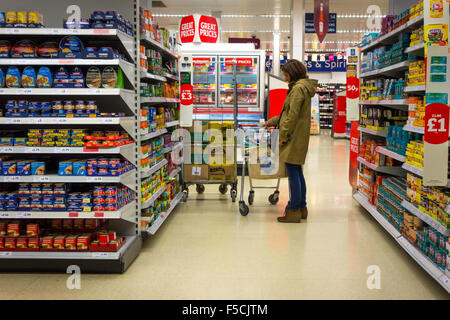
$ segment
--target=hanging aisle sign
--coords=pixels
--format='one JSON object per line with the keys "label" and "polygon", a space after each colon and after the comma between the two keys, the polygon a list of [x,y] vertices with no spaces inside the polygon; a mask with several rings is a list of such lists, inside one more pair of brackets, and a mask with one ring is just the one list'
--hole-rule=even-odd
{"label": "hanging aisle sign", "polygon": [[189,16],[183,17],[180,22],[180,26],[179,30],[180,38],[181,43],[188,43],[193,42],[202,43],[217,43],[219,36],[219,26],[216,18],[203,15],[195,14]]}
{"label": "hanging aisle sign", "polygon": [[329,25],[329,0],[315,0],[314,3],[314,27],[320,43],[322,43],[328,31]]}

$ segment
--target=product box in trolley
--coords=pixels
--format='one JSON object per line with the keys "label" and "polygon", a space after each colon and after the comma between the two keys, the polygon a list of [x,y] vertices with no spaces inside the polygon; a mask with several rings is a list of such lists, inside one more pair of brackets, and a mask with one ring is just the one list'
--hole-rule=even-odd
{"label": "product box in trolley", "polygon": [[225,164],[225,165],[224,165],[213,164],[209,165],[209,180],[234,180],[234,165],[229,165]]}
{"label": "product box in trolley", "polygon": [[208,180],[209,176],[209,166],[205,164],[185,164],[184,167],[184,181],[189,181]]}

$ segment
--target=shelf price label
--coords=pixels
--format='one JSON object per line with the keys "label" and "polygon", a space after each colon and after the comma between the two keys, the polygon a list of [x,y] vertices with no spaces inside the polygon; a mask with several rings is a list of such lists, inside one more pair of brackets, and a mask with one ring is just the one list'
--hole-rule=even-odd
{"label": "shelf price label", "polygon": [[53,150],[55,150],[55,153],[71,153],[71,148],[69,147],[57,147]]}
{"label": "shelf price label", "polygon": [[104,212],[95,212],[94,215],[95,218],[103,218],[104,216]]}
{"label": "shelf price label", "polygon": [[20,124],[22,123],[22,119],[16,118],[7,118],[6,121],[7,124]]}
{"label": "shelf price label", "polygon": [[111,253],[105,252],[93,252],[92,255],[92,257],[112,257],[113,255]]}
{"label": "shelf price label", "polygon": [[4,251],[6,252],[0,252],[0,256],[12,256],[13,252],[9,251]]}
{"label": "shelf price label", "polygon": [[103,181],[102,177],[98,177],[94,176],[95,177],[87,177],[87,182],[101,182]]}
{"label": "shelf price label", "polygon": [[68,215],[69,218],[77,218],[79,215],[79,213],[77,212],[69,212]]}
{"label": "shelf price label", "polygon": [[100,94],[102,92],[101,89],[89,89],[88,92],[88,94]]}
{"label": "shelf price label", "polygon": [[0,153],[13,153],[14,151],[13,147],[4,147],[0,148]]}
{"label": "shelf price label", "polygon": [[105,124],[111,124],[113,123],[113,119],[111,118],[100,118],[99,121],[100,123]]}
{"label": "shelf price label", "polygon": [[31,218],[32,216],[33,215],[29,212],[19,212],[16,214],[16,218]]}
{"label": "shelf price label", "polygon": [[4,179],[5,182],[19,182],[20,180],[20,176],[6,176]]}
{"label": "shelf price label", "polygon": [[0,218],[11,218],[11,214],[6,212],[2,212],[1,214],[0,212]]}
{"label": "shelf price label", "polygon": [[28,119],[29,123],[32,124],[42,124],[44,123],[44,119],[40,118],[32,118]]}
{"label": "shelf price label", "polygon": [[33,178],[33,182],[50,182],[50,177],[48,176],[34,176]]}
{"label": "shelf price label", "polygon": [[25,147],[25,153],[41,153],[41,148],[39,147]]}

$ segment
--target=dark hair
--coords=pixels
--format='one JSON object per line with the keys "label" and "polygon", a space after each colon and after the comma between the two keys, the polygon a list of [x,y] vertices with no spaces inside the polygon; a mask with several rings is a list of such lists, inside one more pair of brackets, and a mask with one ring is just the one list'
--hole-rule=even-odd
{"label": "dark hair", "polygon": [[299,61],[294,59],[290,59],[281,67],[281,71],[289,75],[290,79],[290,81],[295,81],[295,82],[301,79],[308,79],[307,70],[303,63]]}

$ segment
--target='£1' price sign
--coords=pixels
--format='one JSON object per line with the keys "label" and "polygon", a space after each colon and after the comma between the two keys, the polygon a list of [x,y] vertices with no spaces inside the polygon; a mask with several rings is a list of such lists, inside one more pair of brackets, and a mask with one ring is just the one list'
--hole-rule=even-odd
{"label": "'\u00a31' price sign", "polygon": [[424,140],[428,143],[438,145],[447,142],[449,135],[449,106],[445,104],[439,103],[433,103],[426,106],[425,119],[425,131]]}
{"label": "'\u00a31' price sign", "polygon": [[183,105],[192,105],[193,103],[193,86],[189,84],[182,84],[180,88],[180,103]]}

